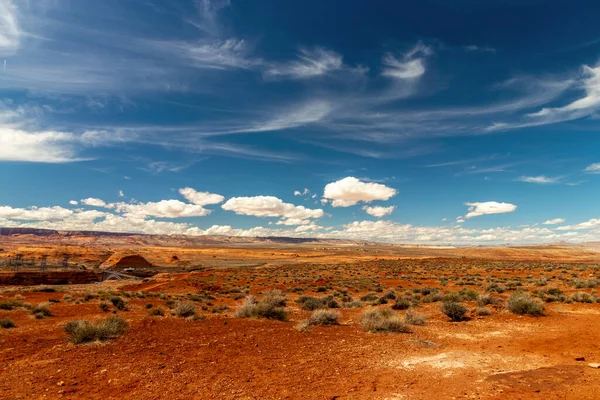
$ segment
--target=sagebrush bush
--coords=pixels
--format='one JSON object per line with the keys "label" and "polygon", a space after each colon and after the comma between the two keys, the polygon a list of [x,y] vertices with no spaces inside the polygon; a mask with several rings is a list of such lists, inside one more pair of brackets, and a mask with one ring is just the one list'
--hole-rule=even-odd
{"label": "sagebrush bush", "polygon": [[488,316],[493,314],[492,310],[486,307],[478,307],[475,312],[476,312],[477,315],[482,316]]}
{"label": "sagebrush bush", "polygon": [[9,311],[14,309],[17,308],[26,307],[26,304],[18,300],[14,299],[7,299],[7,300],[0,302],[0,310],[5,310]]}
{"label": "sagebrush bush", "polygon": [[366,311],[361,317],[360,324],[363,330],[373,333],[384,333],[388,332],[401,333],[408,333],[412,332],[408,324],[399,316],[391,310],[381,310],[374,309]]}
{"label": "sagebrush bush", "polygon": [[409,299],[405,298],[402,298],[398,297],[392,307],[392,309],[397,310],[406,310],[411,307],[412,303]]}
{"label": "sagebrush bush", "polygon": [[239,318],[259,318],[274,319],[283,321],[287,320],[287,314],[284,307],[285,303],[285,298],[277,294],[272,294],[272,293],[265,296],[259,301],[253,296],[247,296],[242,305],[237,310],[235,316]]}
{"label": "sagebrush bush", "polygon": [[127,303],[123,299],[118,296],[114,296],[110,298],[110,302],[111,302],[113,306],[117,307],[117,310],[124,310],[126,306],[127,308]]}
{"label": "sagebrush bush", "polygon": [[125,320],[117,316],[111,316],[104,320],[94,323],[84,320],[76,320],[67,323],[64,327],[70,341],[75,344],[85,343],[95,341],[104,341],[124,334],[128,326]]}
{"label": "sagebrush bush", "polygon": [[488,294],[479,294],[478,298],[477,299],[477,303],[480,307],[484,307],[488,305],[492,305],[496,302],[495,301],[492,295]]}
{"label": "sagebrush bush", "polygon": [[412,310],[408,310],[406,314],[405,315],[405,322],[410,325],[412,325],[421,326],[425,324],[426,317],[423,314],[417,313]]}
{"label": "sagebrush bush", "polygon": [[460,303],[453,301],[444,301],[441,307],[441,311],[447,316],[454,322],[459,322],[463,320],[465,316],[468,311],[466,307]]}
{"label": "sagebrush bush", "polygon": [[155,307],[157,308],[153,308],[147,313],[151,316],[164,316],[164,310],[160,307]]}
{"label": "sagebrush bush", "polygon": [[296,301],[300,306],[301,309],[308,311],[312,311],[323,308],[325,307],[322,301],[319,299],[315,297],[307,296],[300,296]]}
{"label": "sagebrush bush", "polygon": [[99,307],[101,311],[105,312],[109,311],[110,307],[110,304],[107,302],[102,301],[102,302],[99,303]]}
{"label": "sagebrush bush", "polygon": [[177,317],[181,317],[183,318],[192,316],[196,313],[197,309],[196,308],[193,304],[186,302],[181,302],[177,304],[177,305],[174,309],[174,313]]}
{"label": "sagebrush bush", "polygon": [[341,317],[341,313],[336,311],[326,310],[315,310],[311,315],[308,320],[309,325],[338,325],[339,323],[338,321]]}
{"label": "sagebrush bush", "polygon": [[31,312],[35,317],[37,319],[41,319],[52,316],[53,315],[51,311],[46,305],[42,304],[40,304],[32,309]]}
{"label": "sagebrush bush", "polygon": [[0,320],[0,328],[7,329],[14,328],[16,327],[15,323],[11,320],[7,318],[3,318],[1,319]]}
{"label": "sagebrush bush", "polygon": [[545,310],[543,304],[537,300],[533,299],[529,294],[521,292],[517,292],[507,299],[506,308],[513,313],[520,315],[541,316],[545,315]]}

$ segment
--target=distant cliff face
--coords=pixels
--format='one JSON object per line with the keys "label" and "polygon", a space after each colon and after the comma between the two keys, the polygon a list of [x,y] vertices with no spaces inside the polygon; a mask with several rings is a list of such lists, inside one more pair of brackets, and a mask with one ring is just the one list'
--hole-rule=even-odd
{"label": "distant cliff face", "polygon": [[59,233],[58,231],[45,229],[25,228],[0,228],[0,236],[23,235],[30,234],[28,235],[47,236],[58,235]]}

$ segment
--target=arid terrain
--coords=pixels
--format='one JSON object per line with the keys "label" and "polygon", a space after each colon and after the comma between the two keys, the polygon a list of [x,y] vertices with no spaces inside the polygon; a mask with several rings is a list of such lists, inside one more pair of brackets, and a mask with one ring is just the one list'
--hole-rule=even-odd
{"label": "arid terrain", "polygon": [[[597,244],[467,248],[408,246],[346,241],[156,236],[4,231],[0,238],[0,323],[0,393],[2,399],[456,399],[600,399],[600,370],[592,365],[600,362],[600,253]],[[92,328],[110,320],[127,324],[98,337]]]}

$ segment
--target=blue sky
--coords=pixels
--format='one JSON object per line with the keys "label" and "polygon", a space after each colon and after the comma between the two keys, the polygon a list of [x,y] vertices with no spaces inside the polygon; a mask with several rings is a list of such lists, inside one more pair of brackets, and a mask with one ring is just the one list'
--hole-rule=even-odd
{"label": "blue sky", "polygon": [[600,176],[600,28],[597,22],[600,3],[589,1],[430,1],[409,2],[365,1],[119,0],[0,0],[0,219],[0,226],[138,232],[163,234],[325,237],[433,244],[486,244],[600,240],[599,188]]}

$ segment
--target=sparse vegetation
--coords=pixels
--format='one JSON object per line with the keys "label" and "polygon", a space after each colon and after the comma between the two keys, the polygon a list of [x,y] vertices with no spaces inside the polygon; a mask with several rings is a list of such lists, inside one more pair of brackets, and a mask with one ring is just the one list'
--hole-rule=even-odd
{"label": "sparse vegetation", "polygon": [[237,309],[235,316],[239,318],[259,318],[274,319],[283,321],[287,320],[287,313],[284,308],[286,303],[285,298],[279,294],[275,293],[265,295],[259,302],[254,296],[247,296],[245,299],[243,304]]}
{"label": "sparse vegetation", "polygon": [[15,323],[11,320],[7,318],[3,318],[1,319],[0,320],[0,328],[7,329],[14,328],[16,327]]}
{"label": "sparse vegetation", "polygon": [[124,334],[128,326],[125,320],[117,316],[111,316],[106,319],[95,323],[84,320],[77,320],[69,322],[64,326],[65,331],[68,335],[68,339],[75,344],[79,344],[96,341],[102,341],[114,338],[123,334]]}
{"label": "sparse vegetation", "polygon": [[537,300],[533,299],[528,293],[518,292],[514,294],[507,300],[506,307],[512,313],[520,315],[541,316],[545,315],[545,310],[543,304]]}
{"label": "sparse vegetation", "polygon": [[315,310],[311,315],[308,320],[308,324],[312,326],[315,325],[338,325],[339,323],[338,321],[342,314],[337,311],[327,310]]}
{"label": "sparse vegetation", "polygon": [[442,313],[449,317],[453,322],[459,322],[464,320],[465,316],[468,311],[466,307],[460,303],[455,301],[443,301],[441,308]]}
{"label": "sparse vegetation", "polygon": [[361,317],[360,324],[363,330],[373,333],[410,333],[411,330],[408,324],[399,316],[394,312],[390,310],[382,310],[375,309],[366,311]]}
{"label": "sparse vegetation", "polygon": [[37,319],[41,319],[52,316],[53,315],[51,311],[46,305],[42,304],[40,304],[32,309],[31,312],[35,317]]}
{"label": "sparse vegetation", "polygon": [[177,305],[174,309],[174,315],[178,317],[183,318],[189,317],[194,315],[197,311],[196,307],[192,304],[187,302],[181,302],[177,304]]}

